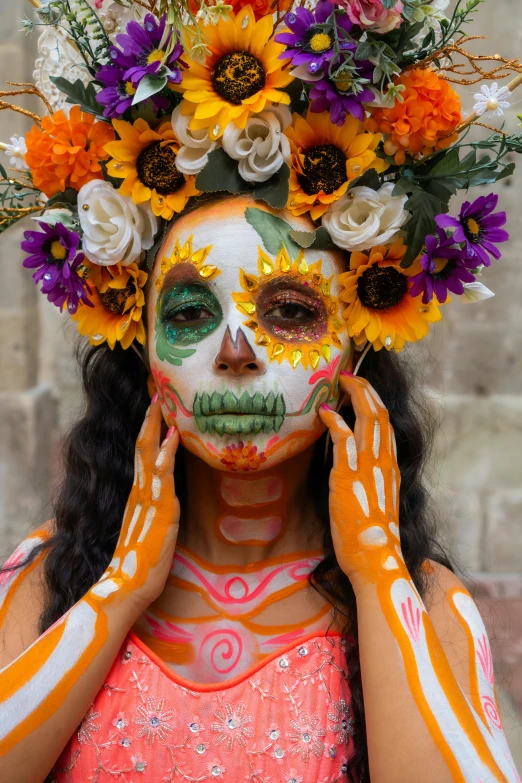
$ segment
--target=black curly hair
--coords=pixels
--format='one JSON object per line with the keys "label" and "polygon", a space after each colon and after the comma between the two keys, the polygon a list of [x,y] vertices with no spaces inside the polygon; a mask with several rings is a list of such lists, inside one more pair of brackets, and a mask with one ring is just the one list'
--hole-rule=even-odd
{"label": "black curly hair", "polygon": [[[77,602],[100,577],[111,560],[120,531],[124,509],[133,482],[135,442],[149,403],[148,370],[137,352],[122,349],[118,342],[113,351],[105,344],[97,346],[79,345],[76,354],[81,369],[86,405],[84,414],[72,428],[64,444],[64,479],[55,506],[55,529],[51,538],[30,554],[33,560],[43,548],[47,550],[44,569],[46,589],[45,603],[40,619],[40,631],[44,631]],[[433,420],[428,408],[414,389],[411,369],[404,360],[389,352],[369,350],[359,375],[367,379],[377,391],[388,409],[396,435],[398,462],[401,474],[400,501],[400,532],[402,552],[413,581],[422,596],[427,590],[427,576],[422,566],[427,557],[452,568],[436,537],[436,521],[428,507],[428,496],[422,482],[422,474],[433,438]],[[349,581],[337,564],[330,532],[328,505],[328,480],[332,462],[331,444],[325,457],[326,444],[324,435],[317,441],[310,469],[314,479],[310,484],[318,518],[324,530],[324,558],[310,576],[310,583],[329,599],[355,643],[346,651],[354,717],[355,756],[351,760],[348,779],[354,783],[370,783],[357,636],[357,609],[354,592]],[[183,510],[186,497],[183,452],[181,447],[176,463],[175,477],[176,489]],[[349,406],[339,411],[350,428],[354,427],[354,413]]]}

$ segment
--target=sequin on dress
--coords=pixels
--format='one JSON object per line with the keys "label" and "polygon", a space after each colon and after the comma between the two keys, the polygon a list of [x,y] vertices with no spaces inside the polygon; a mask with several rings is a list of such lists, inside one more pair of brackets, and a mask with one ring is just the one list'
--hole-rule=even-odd
{"label": "sequin on dress", "polygon": [[74,737],[68,743],[54,770],[55,783],[146,783],[171,783],[197,781],[226,783],[332,783],[345,779],[353,749],[353,724],[346,670],[346,641],[338,635],[309,635],[269,656],[243,674],[224,683],[198,685],[185,680],[170,669],[131,632],[97,696]]}

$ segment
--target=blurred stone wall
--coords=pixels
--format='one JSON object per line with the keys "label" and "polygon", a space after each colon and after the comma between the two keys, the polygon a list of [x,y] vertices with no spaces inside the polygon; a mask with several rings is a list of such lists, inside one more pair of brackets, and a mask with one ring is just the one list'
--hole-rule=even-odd
{"label": "blurred stone wall", "polygon": [[[432,465],[433,502],[440,508],[441,528],[450,551],[477,596],[495,646],[497,664],[501,667],[501,693],[511,745],[522,770],[522,742],[519,726],[510,706],[510,698],[522,713],[522,378],[522,162],[515,176],[494,186],[500,197],[500,207],[508,211],[511,239],[500,260],[484,273],[483,282],[496,292],[496,298],[473,306],[454,302],[444,310],[444,319],[414,354],[441,422]],[[29,271],[22,269],[19,245],[25,224],[9,229],[1,239],[0,294],[0,557],[8,553],[28,530],[49,517],[51,491],[59,470],[59,439],[82,405],[73,353],[75,326],[36,292]],[[0,7],[0,74],[13,81],[30,81],[37,41],[19,32],[19,17],[31,11],[29,3],[15,5],[2,0]],[[519,0],[490,0],[479,12],[473,33],[489,35],[489,41],[478,45],[485,51],[522,56],[522,25]],[[7,141],[12,133],[23,134],[29,127],[28,119],[10,112],[0,112],[0,141]],[[522,90],[505,120],[508,132],[516,132]],[[465,115],[472,110],[474,87],[460,89]],[[39,105],[25,101],[21,105],[40,111]]]}

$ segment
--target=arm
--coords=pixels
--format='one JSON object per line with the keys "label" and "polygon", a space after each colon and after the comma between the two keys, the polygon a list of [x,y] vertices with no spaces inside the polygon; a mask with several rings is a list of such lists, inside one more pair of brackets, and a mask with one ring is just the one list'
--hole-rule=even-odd
{"label": "arm", "polygon": [[158,445],[161,422],[161,411],[158,402],[152,402],[137,443],[134,484],[127,505],[120,535],[113,558],[106,572],[84,597],[44,634],[0,671],[0,779],[5,783],[42,783],[84,715],[105,678],[128,631],[141,613],[161,593],[168,575],[176,541],[180,507],[175,497],[173,478],[174,458],[178,443],[178,432],[170,430],[160,449]]}
{"label": "arm", "polygon": [[[330,480],[330,509],[333,541],[339,565],[350,579],[357,598],[359,643],[370,769],[372,783],[497,783],[520,783],[498,717],[488,641],[479,614],[469,594],[458,581],[443,591],[448,611],[443,611],[440,590],[435,595],[432,619],[418,593],[402,557],[398,521],[399,474],[393,433],[383,402],[365,380],[342,375],[342,387],[350,396],[357,419],[354,434],[334,411],[323,409],[320,416],[330,429],[334,445],[334,464]],[[466,639],[468,664],[463,668],[453,659],[453,669],[438,634],[443,628]],[[470,698],[466,698],[455,672],[468,681]]]}

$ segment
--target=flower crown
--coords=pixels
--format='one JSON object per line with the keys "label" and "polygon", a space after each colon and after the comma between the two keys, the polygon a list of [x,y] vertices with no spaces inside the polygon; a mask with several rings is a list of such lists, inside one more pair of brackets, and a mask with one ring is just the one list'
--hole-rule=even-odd
{"label": "flower crown", "polygon": [[[39,227],[24,233],[25,264],[51,303],[67,311],[92,344],[145,344],[143,289],[168,221],[184,210],[190,198],[213,192],[250,193],[270,207],[258,233],[271,258],[305,248],[347,250],[349,270],[340,275],[340,316],[355,344],[397,350],[424,337],[451,293],[471,302],[494,295],[476,277],[502,255],[497,246],[508,239],[505,213],[496,210],[498,197],[493,193],[465,202],[457,215],[450,212],[450,199],[457,191],[496,182],[514,172],[509,153],[522,152],[522,133],[511,134],[485,123],[503,116],[512,92],[522,81],[522,64],[514,58],[476,56],[466,48],[474,38],[462,32],[482,0],[459,0],[449,18],[443,14],[450,0],[326,0],[298,5],[288,0],[33,0],[35,18],[22,20],[25,30],[42,29],[34,85],[10,83],[13,89],[1,92],[1,106],[30,116],[35,123],[26,136],[0,145],[10,159],[9,173],[0,165],[0,232],[26,215],[33,215]],[[480,86],[472,115],[464,119],[454,83]],[[26,93],[39,96],[48,111],[42,118],[4,99]],[[310,214],[315,231],[295,231],[273,212],[286,208],[295,216]],[[467,137],[471,125],[488,130],[478,142]],[[498,87],[499,80],[512,77],[507,86]]]}

